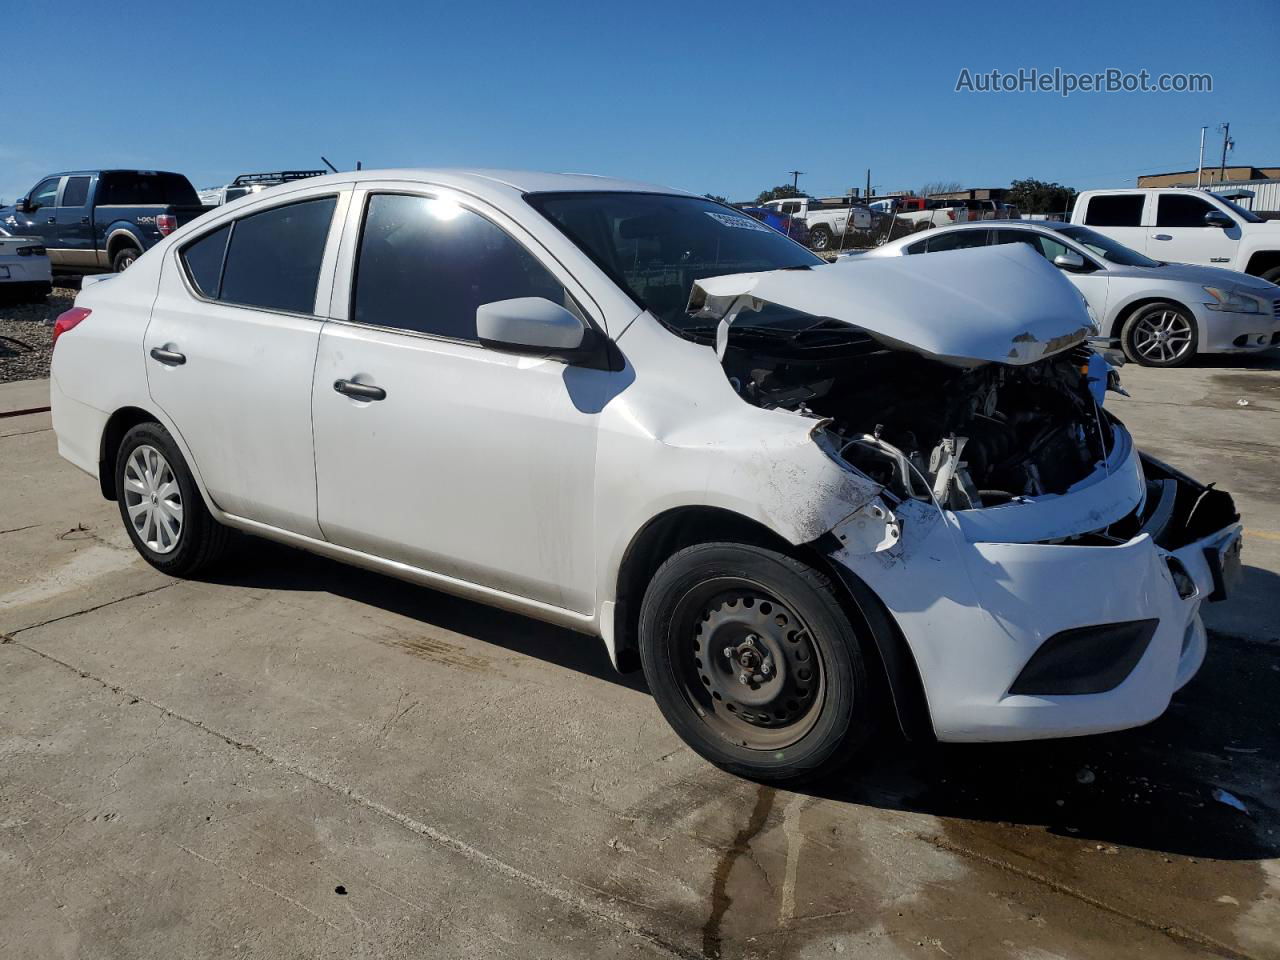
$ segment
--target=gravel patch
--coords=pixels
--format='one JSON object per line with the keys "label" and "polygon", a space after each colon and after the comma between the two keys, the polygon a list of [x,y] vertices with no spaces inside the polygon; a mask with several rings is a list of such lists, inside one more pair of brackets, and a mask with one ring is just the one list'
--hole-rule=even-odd
{"label": "gravel patch", "polygon": [[65,287],[55,287],[46,303],[20,304],[0,300],[0,383],[48,377],[52,352],[52,325],[57,316],[71,306],[78,291]]}

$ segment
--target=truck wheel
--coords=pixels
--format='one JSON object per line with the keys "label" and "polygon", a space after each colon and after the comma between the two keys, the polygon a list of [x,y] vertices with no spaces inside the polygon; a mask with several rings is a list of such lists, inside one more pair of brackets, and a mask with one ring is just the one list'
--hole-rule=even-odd
{"label": "truck wheel", "polygon": [[142,253],[136,248],[131,246],[125,246],[118,251],[113,258],[113,268],[115,272],[122,272],[130,266]]}
{"label": "truck wheel", "polygon": [[1276,266],[1262,273],[1261,278],[1273,284],[1280,284],[1280,266]]}
{"label": "truck wheel", "polygon": [[705,543],[677,552],[659,568],[645,594],[640,611],[639,644],[646,679],[665,718],[685,743],[710,762],[736,775],[767,782],[793,782],[829,773],[851,757],[873,732],[871,696],[860,640],[837,598],[834,586],[824,574],[792,558],[762,547],[732,543]]}
{"label": "truck wheel", "polygon": [[829,248],[833,239],[832,234],[829,228],[821,224],[810,229],[809,236],[810,246],[815,250],[825,250]]}
{"label": "truck wheel", "polygon": [[230,531],[212,518],[180,451],[169,434],[159,423],[147,422],[134,426],[125,436],[116,455],[115,482],[120,514],[132,542],[144,559],[154,567],[171,576],[191,576],[215,564],[227,547]]}
{"label": "truck wheel", "polygon": [[1195,320],[1181,305],[1170,302],[1156,302],[1137,309],[1126,321],[1121,332],[1121,341],[1124,352],[1128,359],[1140,365],[1152,367],[1176,367],[1184,365],[1195,355],[1198,342],[1198,332]]}

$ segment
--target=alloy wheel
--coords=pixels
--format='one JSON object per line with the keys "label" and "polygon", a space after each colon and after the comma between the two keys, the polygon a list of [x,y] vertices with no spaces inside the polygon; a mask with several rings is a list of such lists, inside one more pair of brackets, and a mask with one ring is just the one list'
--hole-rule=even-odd
{"label": "alloy wheel", "polygon": [[1182,357],[1192,345],[1192,330],[1190,321],[1178,311],[1167,309],[1142,317],[1134,327],[1132,338],[1134,348],[1143,358],[1156,363],[1168,363]]}
{"label": "alloy wheel", "polygon": [[133,450],[125,464],[123,490],[126,512],[134,531],[141,542],[154,553],[165,554],[172,552],[178,545],[183,527],[183,505],[181,491],[176,477],[169,463],[159,450],[149,445],[140,445]]}

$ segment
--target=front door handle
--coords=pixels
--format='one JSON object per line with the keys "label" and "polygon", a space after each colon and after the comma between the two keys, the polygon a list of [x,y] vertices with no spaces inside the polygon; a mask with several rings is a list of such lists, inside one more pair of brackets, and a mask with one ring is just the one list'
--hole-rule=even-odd
{"label": "front door handle", "polygon": [[184,354],[178,352],[157,347],[150,350],[150,356],[155,360],[163,364],[171,366],[177,366],[185,364],[186,358]]}
{"label": "front door handle", "polygon": [[355,399],[370,401],[379,401],[385,399],[386,391],[380,387],[344,379],[334,381],[333,389],[339,393]]}
{"label": "front door handle", "polygon": [[56,217],[48,217],[46,222],[48,223],[46,224],[55,224],[56,222]]}
{"label": "front door handle", "polygon": [[1151,239],[1163,241],[1168,241],[1173,239],[1171,235],[1165,234],[1154,234]]}

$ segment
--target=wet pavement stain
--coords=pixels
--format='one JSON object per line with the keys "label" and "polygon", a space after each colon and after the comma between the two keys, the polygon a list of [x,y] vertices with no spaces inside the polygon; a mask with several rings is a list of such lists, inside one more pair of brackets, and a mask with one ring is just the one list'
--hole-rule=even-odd
{"label": "wet pavement stain", "polygon": [[733,898],[728,892],[728,881],[735,865],[749,850],[752,842],[764,827],[774,804],[776,793],[774,788],[761,785],[758,790],[753,809],[745,827],[737,833],[732,844],[722,855],[713,873],[713,883],[710,896],[711,912],[702,930],[702,953],[709,960],[720,960],[722,945],[722,925],[726,914],[733,903]]}

